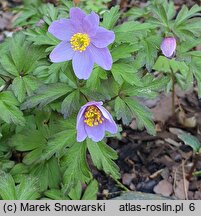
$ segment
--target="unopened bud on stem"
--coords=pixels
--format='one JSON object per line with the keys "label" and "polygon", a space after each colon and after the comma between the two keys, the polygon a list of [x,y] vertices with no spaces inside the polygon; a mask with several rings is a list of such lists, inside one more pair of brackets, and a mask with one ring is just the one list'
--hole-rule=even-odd
{"label": "unopened bud on stem", "polygon": [[176,49],[176,39],[173,37],[168,37],[164,38],[162,42],[160,47],[163,54],[165,56],[169,58],[173,57],[174,54]]}

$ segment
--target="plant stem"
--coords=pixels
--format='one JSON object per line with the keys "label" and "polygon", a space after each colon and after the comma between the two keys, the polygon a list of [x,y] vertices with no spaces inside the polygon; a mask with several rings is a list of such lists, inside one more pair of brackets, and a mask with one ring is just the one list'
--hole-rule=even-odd
{"label": "plant stem", "polygon": [[176,114],[175,113],[175,79],[173,71],[172,73],[172,115]]}
{"label": "plant stem", "polygon": [[5,82],[6,83],[2,86],[1,87],[1,91],[0,89],[1,92],[7,90],[7,89],[10,85],[12,82],[12,80],[11,79],[7,80],[1,76],[0,76]]}
{"label": "plant stem", "polygon": [[4,82],[8,82],[7,81],[4,77],[0,75],[0,77],[3,81],[4,79]]}
{"label": "plant stem", "polygon": [[89,100],[85,94],[81,92],[82,96],[83,95],[87,102],[89,102]]}
{"label": "plant stem", "polygon": [[4,90],[5,86],[5,84],[1,86],[0,87],[0,92]]}
{"label": "plant stem", "polygon": [[119,95],[117,95],[113,97],[109,100],[107,100],[103,103],[107,103],[116,99]]}
{"label": "plant stem", "polygon": [[116,179],[113,179],[117,184],[119,187],[128,192],[131,191],[126,187],[121,183],[121,182]]}
{"label": "plant stem", "polygon": [[182,167],[183,179],[183,184],[185,196],[185,199],[188,200],[187,185],[186,187],[185,174],[184,163],[185,163],[183,159],[182,163]]}
{"label": "plant stem", "polygon": [[200,157],[200,154],[196,154],[194,160],[193,159],[193,164],[189,172],[187,177],[185,178],[189,181],[193,175],[193,172],[195,169]]}

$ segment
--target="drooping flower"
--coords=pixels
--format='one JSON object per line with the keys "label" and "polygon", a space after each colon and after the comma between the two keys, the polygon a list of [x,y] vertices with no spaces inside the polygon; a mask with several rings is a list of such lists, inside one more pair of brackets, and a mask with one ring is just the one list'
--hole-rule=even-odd
{"label": "drooping flower", "polygon": [[176,49],[176,39],[173,37],[168,37],[164,38],[162,42],[160,47],[162,51],[163,55],[169,58],[171,58],[173,56]]}
{"label": "drooping flower", "polygon": [[110,70],[112,66],[112,59],[111,55],[107,46],[113,42],[115,38],[114,32],[99,26],[99,17],[96,13],[92,12],[88,15],[84,13],[81,9],[77,8],[71,8],[70,13],[70,19],[62,19],[52,22],[48,29],[49,33],[50,33],[61,41],[53,50],[50,55],[50,60],[55,63],[60,62],[67,61],[72,59],[73,69],[76,75],[80,79],[88,79],[93,69],[94,62],[105,70]]}
{"label": "drooping flower", "polygon": [[117,132],[117,126],[109,112],[101,105],[104,103],[100,102],[93,101],[87,103],[83,106],[81,108],[77,116],[77,123],[76,127],[77,131],[77,140],[78,142],[82,142],[84,140],[88,137],[92,139],[92,140],[96,142],[100,141],[104,138],[105,132],[106,131],[107,131],[113,134]]}

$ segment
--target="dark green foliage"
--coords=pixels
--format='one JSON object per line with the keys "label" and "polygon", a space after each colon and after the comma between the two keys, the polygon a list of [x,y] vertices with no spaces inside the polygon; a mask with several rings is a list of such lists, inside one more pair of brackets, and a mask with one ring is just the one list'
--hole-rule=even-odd
{"label": "dark green foliage", "polygon": [[37,188],[38,183],[36,179],[34,178],[26,177],[28,178],[23,178],[19,185],[16,186],[14,180],[10,174],[0,173],[0,195],[2,199],[7,200],[31,200],[36,199],[40,197],[39,190],[38,186]]}
{"label": "dark green foliage", "polygon": [[88,183],[92,178],[92,176],[87,163],[86,156],[86,151],[87,149],[86,142],[82,143],[74,143],[74,145],[67,151],[65,156],[62,159],[62,167],[66,168],[65,169],[64,173],[64,177],[65,191],[69,192],[70,189],[76,186],[79,182],[79,181]]}
{"label": "dark green foliage", "polygon": [[19,110],[19,106],[20,104],[14,96],[12,92],[10,91],[3,91],[5,92],[0,92],[0,106],[1,114],[0,118],[7,123],[13,123],[15,124],[24,125],[25,121],[24,116],[23,118],[23,113]]}
{"label": "dark green foliage", "polygon": [[111,175],[114,179],[119,179],[120,176],[119,171],[117,165],[112,161],[116,159],[117,159],[117,153],[102,141],[97,143],[95,143],[92,141],[88,139],[87,142],[87,146],[91,156],[93,162],[96,167],[100,170],[104,170],[107,174]]}

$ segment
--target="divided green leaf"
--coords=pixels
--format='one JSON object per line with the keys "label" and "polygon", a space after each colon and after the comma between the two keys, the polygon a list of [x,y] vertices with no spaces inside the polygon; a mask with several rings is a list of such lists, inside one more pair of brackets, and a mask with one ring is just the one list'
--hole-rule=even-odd
{"label": "divided green leaf", "polygon": [[84,143],[74,143],[69,149],[66,153],[66,154],[62,159],[62,167],[65,168],[64,175],[64,188],[65,192],[69,192],[71,188],[75,187],[80,181],[84,183],[86,183],[90,181],[92,177],[86,159],[86,151],[87,149],[86,142],[82,142]]}
{"label": "divided green leaf", "polygon": [[117,153],[111,148],[103,141],[96,143],[89,139],[87,139],[87,147],[89,151],[93,162],[96,167],[100,170],[102,170],[109,175],[110,175],[115,179],[119,179],[120,177],[119,169],[117,165],[112,161],[117,159]]}

